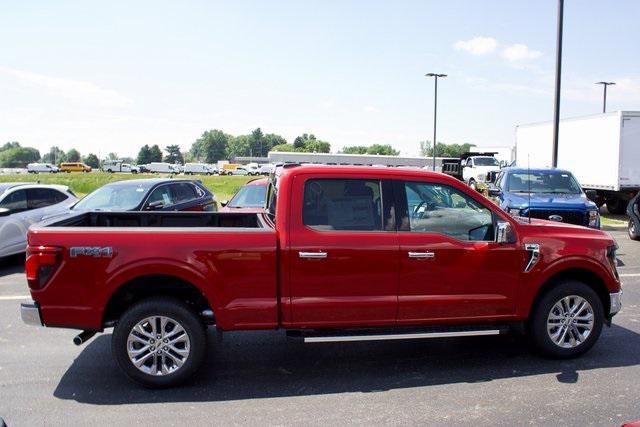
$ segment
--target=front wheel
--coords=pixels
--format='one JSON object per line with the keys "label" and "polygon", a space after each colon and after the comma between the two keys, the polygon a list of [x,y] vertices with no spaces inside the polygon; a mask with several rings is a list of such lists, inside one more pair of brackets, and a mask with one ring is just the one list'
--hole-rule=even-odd
{"label": "front wheel", "polygon": [[536,348],[545,355],[555,358],[570,358],[579,356],[589,350],[596,342],[601,332],[604,321],[604,311],[602,302],[594,290],[585,284],[577,281],[565,281],[558,284],[544,294],[532,311],[529,327],[532,340]]}
{"label": "front wheel", "polygon": [[206,350],[206,342],[205,327],[195,313],[184,303],[176,299],[164,297],[155,297],[144,300],[127,310],[117,323],[112,338],[112,352],[119,366],[129,378],[147,387],[154,388],[162,388],[171,387],[187,380],[196,372],[203,362]]}
{"label": "front wheel", "polygon": [[628,231],[629,237],[633,240],[640,240],[640,232],[636,227],[634,219],[630,219],[628,225]]}

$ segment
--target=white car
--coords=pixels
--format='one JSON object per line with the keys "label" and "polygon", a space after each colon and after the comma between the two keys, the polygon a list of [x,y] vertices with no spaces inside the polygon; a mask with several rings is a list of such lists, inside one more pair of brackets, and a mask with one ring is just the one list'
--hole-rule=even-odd
{"label": "white car", "polygon": [[176,169],[176,165],[171,164],[162,162],[153,162],[144,166],[148,171],[152,173],[170,173],[172,174],[180,172]]}
{"label": "white car", "polygon": [[67,210],[78,201],[77,197],[71,192],[67,186],[57,185],[47,185],[23,183],[1,183],[0,188],[0,258],[15,254],[25,252],[26,246],[26,234],[29,226],[40,221],[46,216],[50,216]]}
{"label": "white car", "polygon": [[107,160],[103,162],[102,170],[105,172],[112,173],[119,172],[136,174],[140,172],[140,168],[138,167],[118,160],[114,161]]}
{"label": "white car", "polygon": [[32,173],[36,174],[41,173],[59,173],[59,168],[51,164],[45,163],[31,163],[27,165],[27,169],[28,173]]}
{"label": "white car", "polygon": [[227,170],[227,174],[232,175],[240,175],[242,176],[249,175],[249,171],[244,167],[243,166],[239,166],[239,167],[234,168],[236,169]]}
{"label": "white car", "polygon": [[275,168],[275,165],[273,164],[264,164],[259,166],[259,173],[262,175],[269,175],[274,172]]}
{"label": "white car", "polygon": [[184,174],[189,175],[196,174],[211,175],[215,172],[215,168],[209,164],[201,163],[186,163],[184,166]]}

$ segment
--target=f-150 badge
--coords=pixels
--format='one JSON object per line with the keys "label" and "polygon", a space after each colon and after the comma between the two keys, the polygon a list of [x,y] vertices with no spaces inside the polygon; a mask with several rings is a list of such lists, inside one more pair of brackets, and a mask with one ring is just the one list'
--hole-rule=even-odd
{"label": "f-150 badge", "polygon": [[111,258],[113,255],[113,251],[112,247],[93,247],[90,246],[86,247],[70,247],[70,257],[75,258],[79,256],[88,256],[98,258]]}

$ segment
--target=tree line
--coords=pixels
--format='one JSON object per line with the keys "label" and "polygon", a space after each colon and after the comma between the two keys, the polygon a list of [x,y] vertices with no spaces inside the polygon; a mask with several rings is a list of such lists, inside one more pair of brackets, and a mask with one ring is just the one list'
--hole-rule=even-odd
{"label": "tree line", "polygon": [[[178,144],[169,145],[162,149],[158,144],[150,145],[146,144],[141,147],[136,158],[120,157],[115,153],[108,153],[104,160],[122,160],[126,163],[146,164],[156,162],[178,163],[193,162],[215,163],[219,160],[231,160],[237,157],[267,157],[268,151],[327,153],[331,153],[331,143],[319,139],[313,134],[305,133],[295,138],[291,144],[282,136],[271,133],[265,134],[259,127],[249,134],[235,136],[218,129],[207,130],[194,142],[189,150],[183,153]],[[28,163],[39,162],[58,164],[65,162],[82,162],[94,168],[101,167],[101,161],[94,152],[83,156],[77,149],[73,148],[66,152],[55,146],[41,156],[40,152],[35,148],[22,146],[15,140],[0,146],[0,168],[24,168]],[[360,145],[344,147],[340,152],[344,154],[397,155],[401,153],[389,144],[374,144],[369,146]],[[436,146],[436,157],[457,157],[473,148],[474,144],[447,144],[438,142]],[[419,146],[421,156],[430,157],[434,155],[431,141],[420,141]]]}

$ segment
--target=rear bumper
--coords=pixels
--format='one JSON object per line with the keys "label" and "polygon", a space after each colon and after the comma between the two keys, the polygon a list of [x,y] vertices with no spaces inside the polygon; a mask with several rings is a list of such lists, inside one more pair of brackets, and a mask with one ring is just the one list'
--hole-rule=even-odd
{"label": "rear bumper", "polygon": [[622,299],[623,291],[621,290],[615,293],[610,293],[610,306],[609,315],[612,316],[619,312],[621,310],[622,306]]}
{"label": "rear bumper", "polygon": [[43,326],[42,320],[38,303],[32,302],[34,303],[22,303],[20,308],[21,316],[22,321],[26,324],[36,326]]}

